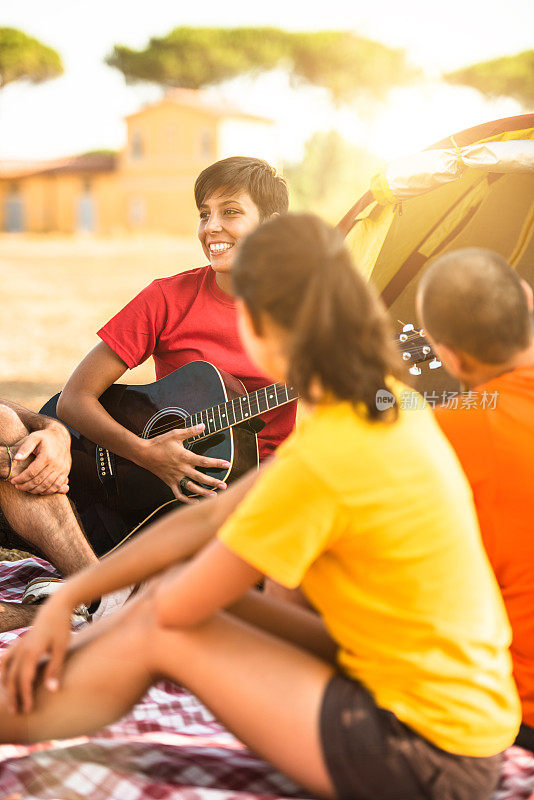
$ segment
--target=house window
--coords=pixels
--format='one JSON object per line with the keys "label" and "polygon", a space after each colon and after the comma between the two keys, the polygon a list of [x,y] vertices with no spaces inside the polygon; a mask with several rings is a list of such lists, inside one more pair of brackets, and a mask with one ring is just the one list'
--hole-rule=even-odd
{"label": "house window", "polygon": [[214,154],[214,145],[213,136],[211,131],[206,129],[202,132],[200,142],[200,150],[202,158],[212,158]]}
{"label": "house window", "polygon": [[91,193],[91,182],[85,178],[82,187],[82,192],[77,202],[76,215],[77,230],[80,232],[94,232],[96,229],[96,207],[95,200]]}
{"label": "house window", "polygon": [[130,225],[133,227],[139,227],[146,221],[146,204],[143,198],[138,197],[130,199],[129,209],[129,213],[128,211]]}
{"label": "house window", "polygon": [[131,146],[131,153],[132,159],[137,160],[143,158],[144,154],[144,146],[143,139],[139,131],[134,131],[132,135]]}
{"label": "house window", "polygon": [[166,134],[167,132],[166,153],[173,155],[177,151],[176,142],[177,137],[176,136],[176,128],[168,128]]}
{"label": "house window", "polygon": [[17,183],[10,184],[9,192],[6,197],[4,203],[3,215],[4,219],[3,230],[10,232],[23,232],[26,228],[26,210],[24,201],[21,194],[20,187]]}

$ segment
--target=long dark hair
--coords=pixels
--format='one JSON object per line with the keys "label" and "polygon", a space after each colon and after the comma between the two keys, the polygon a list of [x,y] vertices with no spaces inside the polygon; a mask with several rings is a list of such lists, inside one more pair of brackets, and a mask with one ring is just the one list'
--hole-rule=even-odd
{"label": "long dark hair", "polygon": [[340,234],[317,217],[307,214],[286,214],[263,223],[240,244],[232,272],[235,294],[244,300],[257,331],[261,334],[261,313],[265,312],[290,335],[289,381],[303,399],[314,401],[314,387],[318,382],[325,393],[338,399],[364,404],[371,419],[379,419],[384,412],[377,407],[376,394],[380,389],[387,389],[387,375],[401,376],[401,363],[393,343],[393,337],[385,310],[375,293],[365,282],[353,264]]}

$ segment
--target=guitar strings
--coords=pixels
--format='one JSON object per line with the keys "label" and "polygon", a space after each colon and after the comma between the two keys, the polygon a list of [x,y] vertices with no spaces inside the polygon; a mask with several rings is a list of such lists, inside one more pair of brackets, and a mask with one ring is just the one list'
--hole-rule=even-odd
{"label": "guitar strings", "polygon": [[[258,404],[258,413],[252,413],[248,416],[257,416],[268,411],[290,402],[296,398],[289,398],[281,402],[278,394],[287,394],[287,388],[285,384],[278,383],[272,385],[277,401],[276,406],[259,411],[259,397],[258,393],[272,388],[270,386],[264,387],[249,394],[240,396],[224,403],[219,404],[210,408],[195,412],[189,416],[190,419],[197,414],[201,415],[222,407],[231,405],[235,420],[237,408],[241,408],[242,397],[252,398],[252,403]],[[147,438],[151,438],[171,430],[186,428],[185,419],[181,418],[174,422],[154,427],[150,432]],[[195,438],[197,441],[201,439],[232,426],[232,423],[209,434],[204,433]],[[249,398],[249,409],[251,400]],[[255,399],[252,395],[256,395]]]}
{"label": "guitar strings", "polygon": [[[400,335],[397,344],[401,347],[417,340],[423,340],[418,348],[411,348],[411,354],[413,357],[413,362],[417,363],[424,360],[416,356],[426,356],[431,354],[425,354],[424,349],[430,346],[419,332],[415,331],[414,332],[403,334],[407,337],[404,341],[400,341]],[[147,438],[153,438],[166,432],[182,429],[186,427],[184,418],[155,427],[151,430]],[[235,415],[235,411],[236,405],[241,408],[242,396],[240,396],[224,403],[219,404],[208,409],[204,409],[191,415],[190,418],[197,414],[207,413],[223,406],[231,405]],[[269,386],[257,390],[245,396],[250,397],[256,395],[252,402],[258,402],[258,413],[253,415],[253,417],[273,409],[268,408],[263,411],[259,412],[259,400],[258,393],[270,388]],[[286,388],[285,384],[278,383],[272,385],[277,397],[277,407],[285,403],[279,403],[278,392],[285,392]],[[197,441],[215,433],[224,430],[232,425],[228,425],[220,429],[209,434],[205,434],[195,437]]]}

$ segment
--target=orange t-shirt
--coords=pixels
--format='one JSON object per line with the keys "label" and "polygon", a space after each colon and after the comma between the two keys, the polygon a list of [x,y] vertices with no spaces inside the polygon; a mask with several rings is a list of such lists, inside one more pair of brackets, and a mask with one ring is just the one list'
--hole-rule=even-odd
{"label": "orange t-shirt", "polygon": [[522,703],[524,722],[534,727],[534,365],[511,371],[479,387],[459,400],[458,407],[440,407],[435,411],[438,422],[453,446],[471,484],[484,543],[499,584],[512,627],[513,639],[511,650],[515,677]]}

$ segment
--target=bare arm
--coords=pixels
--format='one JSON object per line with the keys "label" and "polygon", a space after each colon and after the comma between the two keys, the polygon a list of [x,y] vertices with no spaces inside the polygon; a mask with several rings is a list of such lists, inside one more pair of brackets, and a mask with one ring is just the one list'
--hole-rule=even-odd
{"label": "bare arm", "polygon": [[[226,468],[229,464],[221,460],[198,455],[184,448],[183,441],[199,431],[191,428],[173,431],[148,439],[143,439],[125,428],[111,417],[99,401],[101,394],[120,378],[128,368],[125,363],[105,342],[100,342],[83,360],[69,379],[58,401],[58,416],[92,441],[154,473],[170,487],[176,497],[183,502],[195,502],[182,493],[179,486],[180,478],[187,477],[195,482],[187,488],[200,495],[209,496],[214,489],[225,488],[225,484],[198,471],[197,467]],[[199,486],[199,482],[212,486],[212,491]]]}
{"label": "bare arm", "polygon": [[32,706],[32,688],[38,665],[44,657],[49,659],[45,672],[45,683],[52,689],[57,688],[70,636],[70,615],[76,606],[119,588],[144,580],[166,569],[169,565],[191,557],[205,546],[215,535],[218,529],[238,504],[258,477],[258,471],[251,471],[228,491],[207,502],[174,512],[152,526],[144,533],[112,555],[69,578],[63,585],[39,610],[33,627],[4,654],[0,662],[1,680],[8,692],[10,708],[14,713],[18,706],[18,698],[22,697],[24,710],[29,711]]}
{"label": "bare arm", "polygon": [[129,367],[105,343],[101,342],[86,356],[72,374],[59,398],[57,406],[58,416],[89,439],[137,463],[144,441],[115,421],[98,401],[101,394],[121,377]]}
{"label": "bare arm", "polygon": [[269,633],[305,649],[330,663],[335,663],[338,647],[329,634],[321,617],[311,609],[269,597],[256,591],[247,591],[262,577],[261,573],[234,553],[217,539],[206,545],[202,551],[180,571],[171,570],[155,588],[154,603],[159,622],[166,627],[192,627],[203,623],[221,609],[226,609],[235,616]]}

